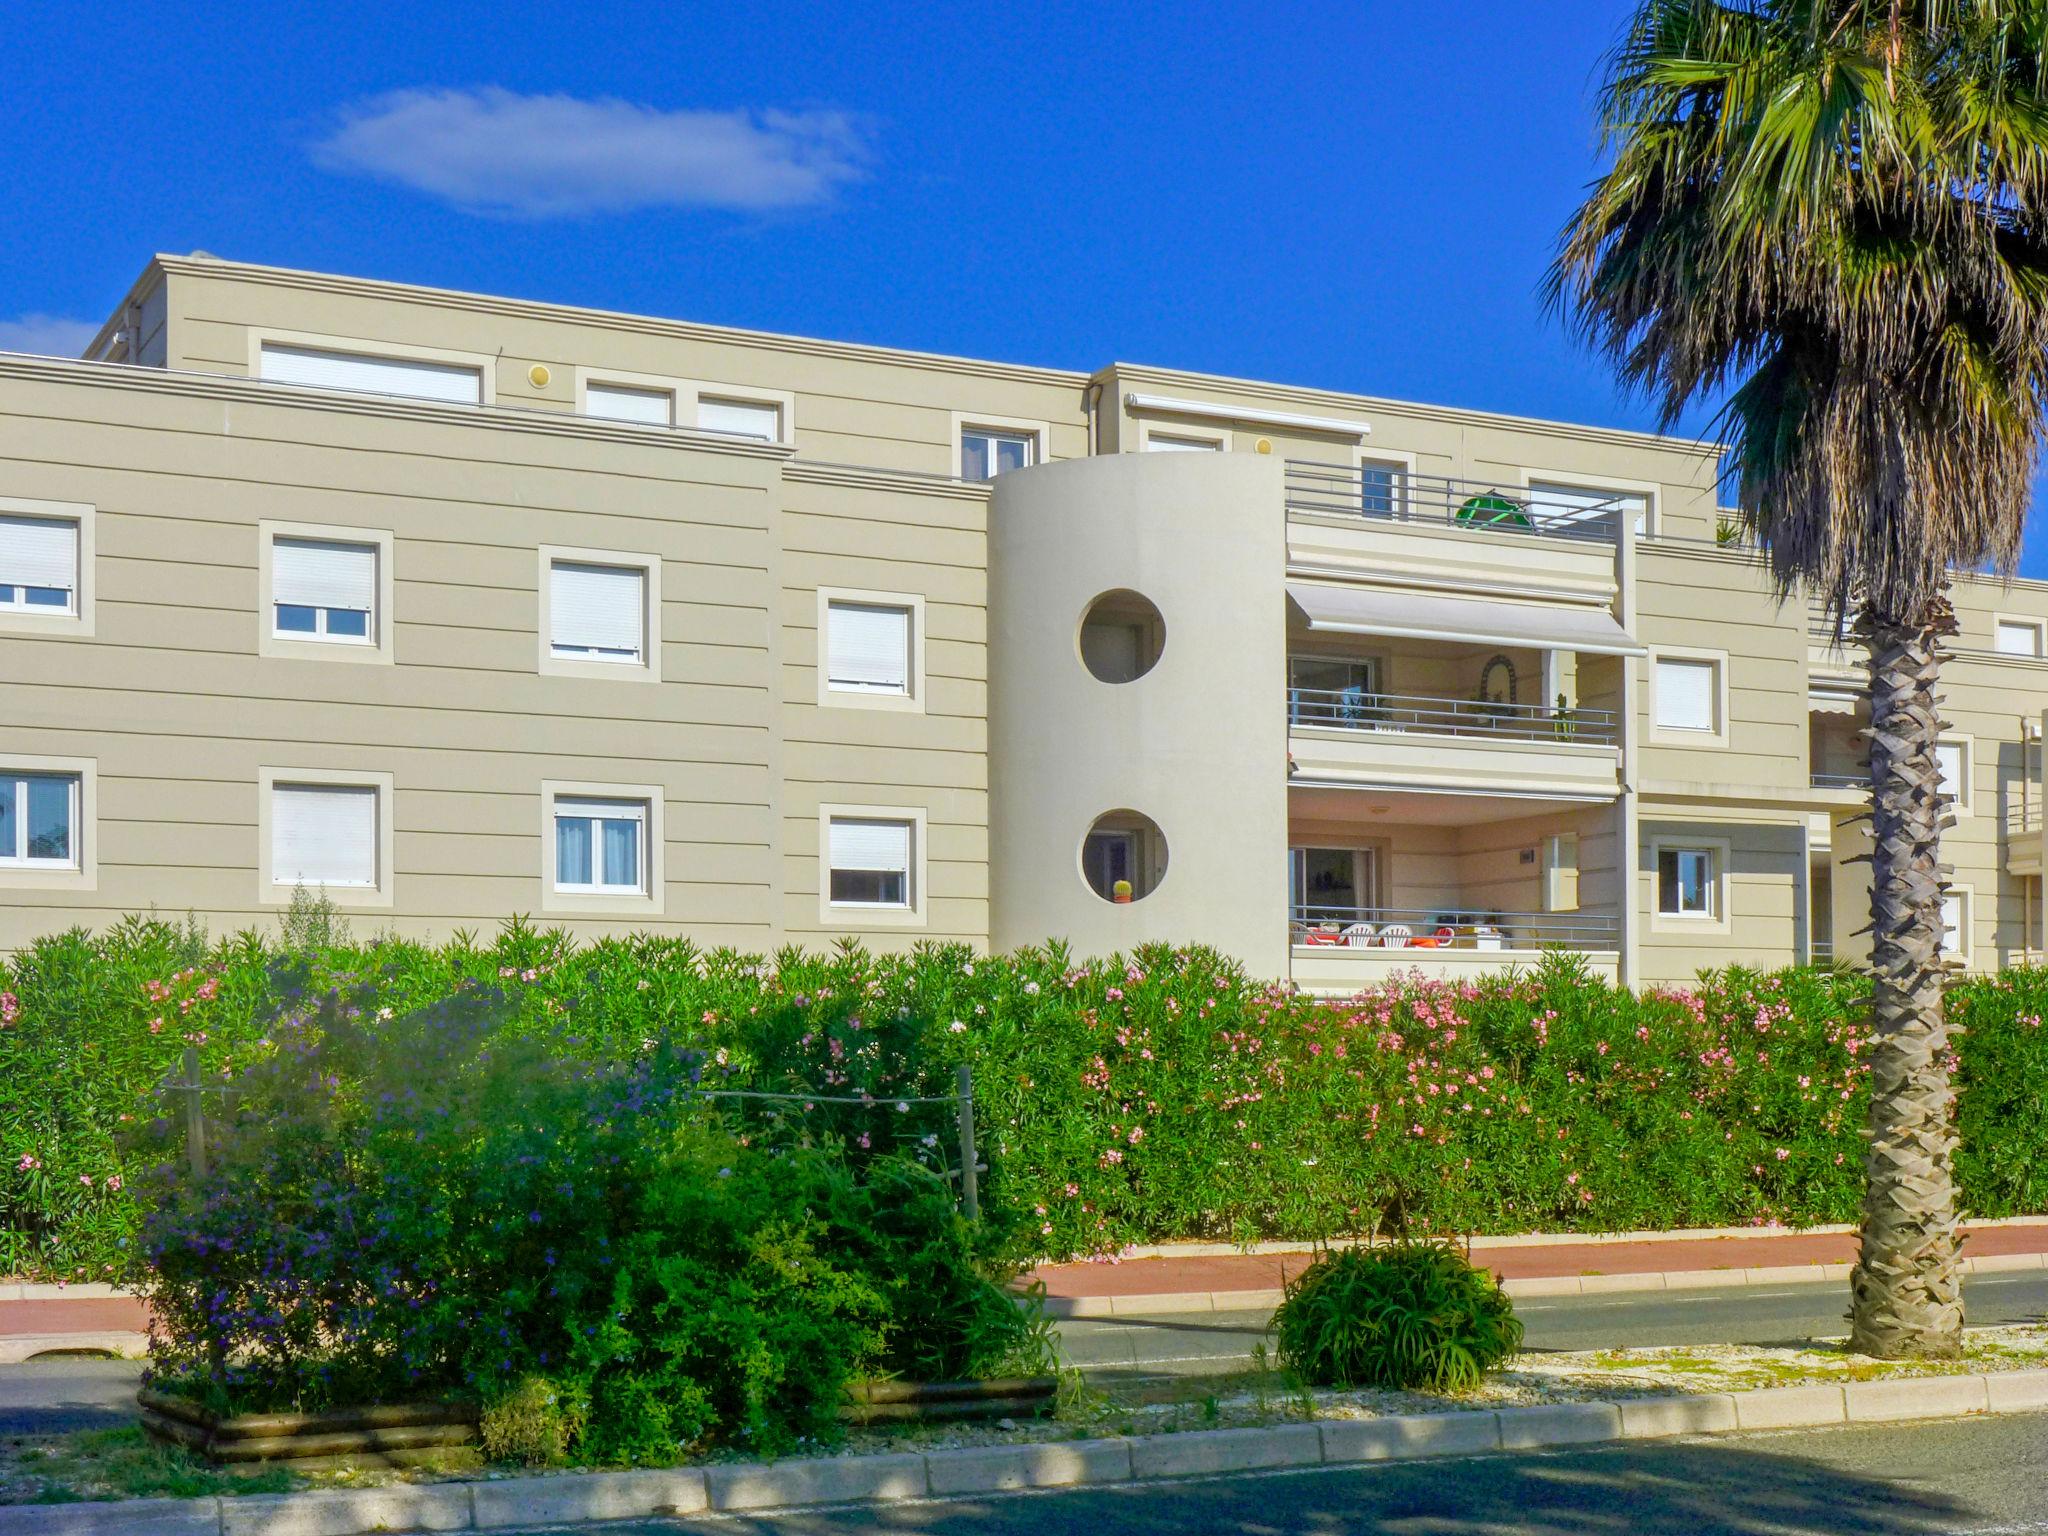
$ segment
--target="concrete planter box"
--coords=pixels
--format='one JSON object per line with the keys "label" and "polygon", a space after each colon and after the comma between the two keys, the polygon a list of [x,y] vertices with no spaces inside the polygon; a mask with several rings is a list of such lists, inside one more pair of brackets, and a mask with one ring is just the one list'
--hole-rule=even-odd
{"label": "concrete planter box", "polygon": [[244,1414],[222,1417],[185,1398],[143,1387],[137,1394],[144,1430],[152,1439],[186,1448],[212,1462],[225,1465],[283,1461],[310,1467],[347,1461],[361,1465],[402,1467],[428,1461],[476,1461],[477,1415],[474,1406],[440,1403],[381,1405],[316,1414]]}

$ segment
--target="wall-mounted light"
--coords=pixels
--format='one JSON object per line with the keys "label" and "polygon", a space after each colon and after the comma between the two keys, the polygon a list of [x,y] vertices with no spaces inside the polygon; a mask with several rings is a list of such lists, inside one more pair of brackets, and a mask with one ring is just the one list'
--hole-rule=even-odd
{"label": "wall-mounted light", "polygon": [[1255,449],[1260,454],[1270,454],[1273,446],[1271,440],[1265,437],[1261,437],[1256,440]]}
{"label": "wall-mounted light", "polygon": [[527,376],[530,383],[534,388],[539,389],[547,387],[551,380],[551,371],[544,365],[536,363],[528,369]]}

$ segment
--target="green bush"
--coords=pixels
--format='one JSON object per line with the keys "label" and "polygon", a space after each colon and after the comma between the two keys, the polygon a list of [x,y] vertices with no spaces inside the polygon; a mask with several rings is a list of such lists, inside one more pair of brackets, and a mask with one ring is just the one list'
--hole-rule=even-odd
{"label": "green bush", "polygon": [[[1869,1032],[1864,981],[1842,972],[1722,970],[1691,985],[1627,992],[1586,976],[1565,956],[1522,974],[1463,984],[1399,977],[1354,998],[1317,1002],[1250,979],[1209,951],[1155,947],[1082,965],[1057,948],[990,958],[953,945],[894,956],[782,953],[769,960],[645,935],[574,946],[564,935],[512,923],[487,943],[373,941],[287,953],[246,936],[216,944],[162,921],[128,921],[98,937],[74,932],[36,943],[0,971],[0,1272],[48,1278],[118,1278],[130,1263],[138,1212],[114,1135],[194,1041],[209,1071],[236,1070],[262,1051],[269,1019],[292,998],[338,984],[400,1020],[474,987],[504,994],[493,1029],[546,1055],[626,1062],[653,1038],[701,1053],[708,1086],[809,1092],[874,1102],[751,1107],[724,1120],[755,1147],[836,1149],[855,1164],[890,1156],[942,1171],[957,1161],[949,1108],[896,1101],[949,1094],[958,1065],[974,1070],[987,1218],[1012,1254],[1090,1255],[1145,1241],[1854,1221],[1860,1202]],[[2048,1211],[2048,971],[2016,971],[1954,987],[1962,1200],[1980,1217]]]}
{"label": "green bush", "polygon": [[465,984],[427,1008],[386,1016],[374,988],[291,1006],[226,1087],[230,1106],[212,1128],[206,1174],[188,1169],[175,1120],[146,1120],[126,1138],[148,1214],[142,1234],[157,1341],[151,1367],[170,1385],[225,1408],[318,1410],[349,1403],[455,1396],[480,1402],[501,1449],[522,1458],[658,1464],[705,1445],[732,1444],[770,1452],[837,1436],[845,1385],[860,1374],[1005,1367],[1043,1341],[1043,1325],[1019,1311],[984,1264],[984,1234],[961,1219],[945,1182],[916,1163],[878,1155],[856,1170],[829,1148],[752,1144],[698,1090],[698,1054],[660,1039],[612,1053],[507,1027],[517,1001],[494,984]]}
{"label": "green bush", "polygon": [[1315,1385],[1467,1391],[1519,1349],[1523,1331],[1506,1294],[1491,1274],[1472,1265],[1460,1250],[1443,1241],[1405,1241],[1385,1246],[1346,1249],[1323,1255],[1290,1282],[1272,1323],[1281,1363]]}

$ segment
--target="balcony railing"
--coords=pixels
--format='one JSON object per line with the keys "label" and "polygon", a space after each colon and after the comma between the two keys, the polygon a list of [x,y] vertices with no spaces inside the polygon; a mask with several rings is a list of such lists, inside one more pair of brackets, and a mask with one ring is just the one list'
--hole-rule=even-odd
{"label": "balcony railing", "polygon": [[1552,742],[1559,744],[1610,746],[1618,739],[1618,720],[1612,709],[1569,708],[1373,693],[1347,689],[1334,690],[1290,688],[1288,697],[1290,725],[1370,732],[1415,732],[1453,736]]}
{"label": "balcony railing", "polygon": [[1419,475],[1372,467],[1291,460],[1286,464],[1285,495],[1287,511],[1434,524],[1469,530],[1614,541],[1624,510],[1624,498],[1593,502],[1546,499],[1524,487],[1504,487],[1488,482]]}
{"label": "balcony railing", "polygon": [[1810,774],[1810,787],[1822,789],[1845,789],[1860,790],[1868,788],[1870,782],[1867,772],[1829,773],[1816,771]]}
{"label": "balcony railing", "polygon": [[1335,947],[1427,951],[1436,950],[1475,951],[1523,950],[1552,946],[1583,950],[1609,950],[1619,946],[1619,916],[1601,911],[1545,912],[1507,912],[1491,909],[1353,907],[1307,904],[1291,909],[1291,943],[1297,947]]}

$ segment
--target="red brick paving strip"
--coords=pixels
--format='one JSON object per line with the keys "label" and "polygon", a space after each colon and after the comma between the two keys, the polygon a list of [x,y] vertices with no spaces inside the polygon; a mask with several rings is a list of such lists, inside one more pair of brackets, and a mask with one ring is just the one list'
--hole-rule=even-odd
{"label": "red brick paving strip", "polygon": [[0,1336],[26,1336],[117,1331],[146,1331],[148,1313],[141,1301],[133,1298],[59,1298],[0,1301]]}
{"label": "red brick paving strip", "polygon": [[[1858,1242],[1854,1233],[1808,1234],[1793,1233],[1707,1239],[1488,1247],[1480,1251],[1480,1261],[1505,1279],[1522,1279],[1756,1268],[1771,1266],[1852,1262]],[[1084,1263],[1041,1266],[1029,1277],[1045,1281],[1048,1296],[1074,1298],[1277,1289],[1312,1260],[1306,1253],[1131,1259],[1118,1264]],[[2048,1252],[2048,1226],[1978,1228],[1967,1233],[1965,1256]]]}

